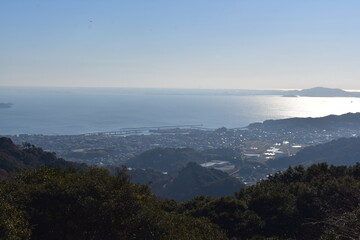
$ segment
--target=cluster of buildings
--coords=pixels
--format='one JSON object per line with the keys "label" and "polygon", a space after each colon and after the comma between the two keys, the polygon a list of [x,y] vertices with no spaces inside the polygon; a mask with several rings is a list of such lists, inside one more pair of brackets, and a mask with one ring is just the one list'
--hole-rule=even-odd
{"label": "cluster of buildings", "polygon": [[348,129],[340,129],[335,131],[315,130],[308,129],[292,131],[287,130],[271,131],[260,129],[230,129],[222,128],[214,130],[212,129],[179,129],[175,128],[165,130],[159,129],[132,135],[118,135],[102,133],[81,135],[21,135],[9,136],[15,143],[20,145],[26,142],[42,148],[47,151],[54,152],[59,156],[72,161],[83,162],[93,165],[122,165],[129,159],[147,150],[155,148],[182,148],[186,147],[201,151],[209,149],[226,148],[234,150],[248,160],[261,161],[266,161],[267,159],[293,155],[300,149],[305,146],[327,142],[342,137],[352,137],[360,135],[360,131]]}

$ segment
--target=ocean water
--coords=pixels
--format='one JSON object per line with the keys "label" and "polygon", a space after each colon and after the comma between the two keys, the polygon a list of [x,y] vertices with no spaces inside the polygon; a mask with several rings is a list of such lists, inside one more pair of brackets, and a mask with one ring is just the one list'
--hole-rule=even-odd
{"label": "ocean water", "polygon": [[149,127],[202,124],[206,128],[218,128],[224,126],[230,128],[244,127],[253,122],[263,121],[269,119],[277,119],[295,117],[318,117],[333,114],[341,114],[351,112],[360,112],[360,98],[313,98],[309,97],[287,98],[279,96],[233,96],[221,94],[208,93],[204,91],[166,90],[124,89],[65,88],[18,88],[0,87],[0,102],[10,102],[14,104],[12,108],[6,109],[0,109],[0,135],[29,134],[44,134],[48,135],[67,134],[77,134],[117,130],[122,128],[133,127]]}

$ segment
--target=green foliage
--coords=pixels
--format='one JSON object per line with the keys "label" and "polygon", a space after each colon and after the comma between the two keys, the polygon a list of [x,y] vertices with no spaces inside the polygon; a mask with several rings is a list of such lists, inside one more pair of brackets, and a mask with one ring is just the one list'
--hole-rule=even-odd
{"label": "green foliage", "polygon": [[138,185],[130,183],[128,175],[122,170],[117,176],[110,176],[106,170],[94,168],[82,173],[72,168],[64,170],[47,167],[43,167],[18,176],[13,182],[3,183],[1,197],[7,196],[7,205],[2,205],[1,210],[11,216],[10,221],[2,221],[2,227],[15,237],[12,239],[26,239],[30,232],[26,230],[31,229],[31,238],[32,239],[139,239],[227,239],[217,226],[204,219],[196,219],[173,213],[168,213],[162,210],[160,202],[152,195],[146,185]]}
{"label": "green foliage", "polygon": [[182,204],[166,203],[164,209],[195,217],[205,217],[225,230],[230,239],[295,239],[299,240],[326,239],[357,239],[352,236],[360,236],[360,226],[358,222],[360,201],[360,164],[350,167],[337,167],[324,164],[316,164],[306,169],[301,166],[290,168],[286,171],[277,173],[268,180],[262,181],[253,186],[242,189],[233,197],[225,197],[216,199],[207,197],[197,197],[192,200]]}
{"label": "green foliage", "polygon": [[[339,240],[357,239],[360,234],[360,163],[351,167],[341,166],[337,167],[322,163],[306,168],[299,166],[275,174],[268,179],[250,187],[241,189],[234,196],[217,198],[202,196],[196,197],[189,201],[182,203],[171,200],[158,201],[146,185],[131,184],[128,175],[123,168],[113,177],[105,169],[89,168],[81,172],[73,168],[57,168],[43,167],[24,173],[9,181],[0,183],[0,239],[13,240],[73,239],[128,240],[136,239],[215,240],[229,239],[236,240],[328,240],[332,239]],[[198,193],[203,189],[209,190],[212,186],[211,182],[220,180],[224,177],[215,171],[204,169],[195,164],[190,164],[183,170],[182,181],[174,180],[172,187],[181,191],[195,185]],[[45,162],[55,160],[54,156],[27,144],[22,151],[13,146],[12,142],[2,139],[0,147],[6,149],[7,163],[23,163]]]}
{"label": "green foliage", "polygon": [[9,203],[9,201],[2,191],[0,191],[0,239],[13,240],[25,240],[30,238],[30,234],[31,232],[27,223],[24,216],[24,212],[18,209]]}
{"label": "green foliage", "polygon": [[324,225],[325,224],[328,226],[324,234],[323,236],[322,234],[321,240],[345,240],[358,239],[360,235],[360,226],[359,222],[360,216],[360,209],[358,206],[354,211],[348,212],[339,216],[334,216],[329,218],[324,221]]}
{"label": "green foliage", "polygon": [[233,237],[238,237],[246,231],[250,235],[258,230],[263,224],[262,220],[253,212],[248,210],[245,202],[235,198],[231,197],[223,197],[216,199],[208,197],[197,197],[192,200],[184,203],[184,211],[185,213],[195,217],[205,217],[209,218],[212,222],[218,225],[223,229],[226,229],[228,236]]}

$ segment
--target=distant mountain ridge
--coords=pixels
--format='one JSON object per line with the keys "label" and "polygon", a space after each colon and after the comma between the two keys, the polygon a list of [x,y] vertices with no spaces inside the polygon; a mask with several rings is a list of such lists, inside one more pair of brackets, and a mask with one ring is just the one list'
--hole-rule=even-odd
{"label": "distant mountain ridge", "polygon": [[[284,97],[360,97],[360,92],[355,92],[347,91],[337,88],[316,87],[312,88],[299,90],[241,90],[243,89],[235,90],[225,90],[222,92],[218,91],[223,95],[238,95],[245,96],[268,95],[281,95]],[[214,95],[217,92],[213,92]]]}
{"label": "distant mountain ridge", "polygon": [[316,87],[312,88],[299,90],[255,90],[235,89],[227,90],[219,91],[221,90],[211,92],[209,93],[217,95],[217,94],[226,95],[252,96],[263,95],[281,95],[284,97],[360,97],[360,92],[355,92],[347,91],[337,88]]}
{"label": "distant mountain ridge", "polygon": [[297,96],[316,97],[360,97],[360,93],[356,92],[351,92],[345,91],[341,89],[335,88],[316,87],[314,88],[299,90],[295,90],[285,91],[283,96]]}
{"label": "distant mountain ridge", "polygon": [[360,129],[360,113],[348,113],[341,115],[331,115],[323,117],[315,118],[293,118],[274,120],[267,120],[261,123],[253,123],[248,126],[249,129],[261,129],[273,131],[283,130],[300,129],[323,129],[332,130],[345,128],[352,129]]}

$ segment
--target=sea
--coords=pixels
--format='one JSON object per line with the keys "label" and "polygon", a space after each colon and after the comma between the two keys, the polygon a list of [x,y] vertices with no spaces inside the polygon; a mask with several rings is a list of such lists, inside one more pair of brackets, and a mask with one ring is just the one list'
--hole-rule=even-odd
{"label": "sea", "polygon": [[293,97],[283,97],[279,95],[251,95],[222,90],[153,89],[103,88],[37,88],[15,87],[0,87],[0,103],[13,103],[12,108],[0,108],[0,135],[36,134],[51,135],[70,135],[114,131],[124,128],[154,127],[188,125],[201,125],[205,128],[214,129],[222,127],[231,128],[242,128],[253,122],[261,122],[268,119],[279,119],[297,117],[320,117],[332,114],[338,115],[350,112],[360,112],[360,98]]}

